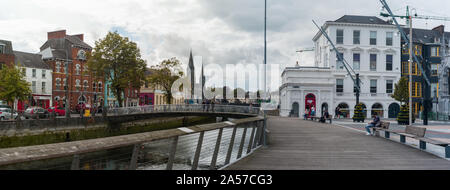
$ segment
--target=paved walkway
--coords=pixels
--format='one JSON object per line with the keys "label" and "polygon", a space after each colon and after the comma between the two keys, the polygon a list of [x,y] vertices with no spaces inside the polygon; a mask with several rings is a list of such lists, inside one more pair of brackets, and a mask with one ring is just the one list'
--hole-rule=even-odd
{"label": "paved walkway", "polygon": [[382,138],[367,136],[362,132],[332,125],[292,118],[271,117],[268,121],[270,133],[269,137],[270,143],[267,148],[262,148],[250,156],[229,167],[228,169],[235,170],[413,170],[450,170],[450,161],[441,158],[421,150]]}

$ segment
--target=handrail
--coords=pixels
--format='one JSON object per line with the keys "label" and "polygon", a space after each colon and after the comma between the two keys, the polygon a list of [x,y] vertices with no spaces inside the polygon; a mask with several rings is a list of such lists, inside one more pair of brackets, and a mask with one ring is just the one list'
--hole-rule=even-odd
{"label": "handrail", "polygon": [[[172,129],[166,130],[135,134],[120,136],[70,142],[54,144],[42,145],[14,148],[0,149],[0,166],[8,165],[26,162],[50,159],[70,156],[74,156],[74,160],[78,159],[79,163],[79,155],[89,153],[105,150],[141,144],[159,140],[175,138],[182,136],[210,131],[219,129],[220,130],[231,127],[238,127],[247,126],[252,123],[254,123],[256,128],[262,127],[262,123],[265,119],[261,117],[254,117],[252,118],[248,118],[236,120],[232,122],[226,122],[193,126],[185,128]],[[260,138],[258,141],[261,144]]]}

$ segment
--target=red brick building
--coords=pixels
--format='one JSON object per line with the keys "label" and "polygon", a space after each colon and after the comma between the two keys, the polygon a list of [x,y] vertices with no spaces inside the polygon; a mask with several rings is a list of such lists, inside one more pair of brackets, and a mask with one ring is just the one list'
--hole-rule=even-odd
{"label": "red brick building", "polygon": [[[53,99],[54,105],[65,107],[66,92],[66,88],[65,84],[67,79],[68,86],[67,86],[70,105],[71,110],[76,110],[78,104],[88,104],[94,106],[102,106],[104,90],[103,92],[104,83],[103,79],[99,79],[92,76],[88,70],[86,54],[92,51],[92,47],[84,42],[84,34],[74,35],[67,35],[65,30],[60,31],[48,32],[48,39],[40,49],[43,56],[44,61],[49,64],[53,71]],[[68,64],[68,76],[66,76],[65,64]]]}
{"label": "red brick building", "polygon": [[11,41],[1,40],[0,41],[0,69],[6,64],[11,65],[9,64],[14,64],[15,59],[13,50]]}

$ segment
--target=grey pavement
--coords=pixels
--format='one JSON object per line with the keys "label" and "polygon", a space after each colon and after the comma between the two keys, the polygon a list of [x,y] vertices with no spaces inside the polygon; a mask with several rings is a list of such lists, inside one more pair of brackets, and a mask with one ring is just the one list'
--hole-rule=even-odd
{"label": "grey pavement", "polygon": [[270,142],[268,146],[260,149],[248,157],[227,168],[231,170],[450,170],[450,162],[432,154],[425,152],[413,147],[379,137],[367,136],[359,130],[332,125],[292,118],[270,117],[268,121],[270,133],[269,138]]}

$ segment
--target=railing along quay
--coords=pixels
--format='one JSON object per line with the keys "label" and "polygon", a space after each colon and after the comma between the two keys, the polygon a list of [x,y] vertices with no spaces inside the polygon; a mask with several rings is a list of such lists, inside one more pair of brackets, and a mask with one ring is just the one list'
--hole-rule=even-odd
{"label": "railing along quay", "polygon": [[[0,149],[0,169],[10,169],[65,170],[102,170],[106,169],[145,170],[202,170],[206,169],[213,170],[223,168],[230,164],[251,153],[265,144],[265,133],[264,118],[260,116],[217,123],[200,125],[182,128],[136,134],[80,141],[5,149]],[[187,106],[148,106],[144,108],[144,112],[148,113],[162,109],[166,111],[203,111],[203,105]],[[250,113],[259,114],[259,108],[220,106],[215,105],[214,112],[225,112]],[[107,114],[125,114],[142,113],[129,108],[110,109]]]}

